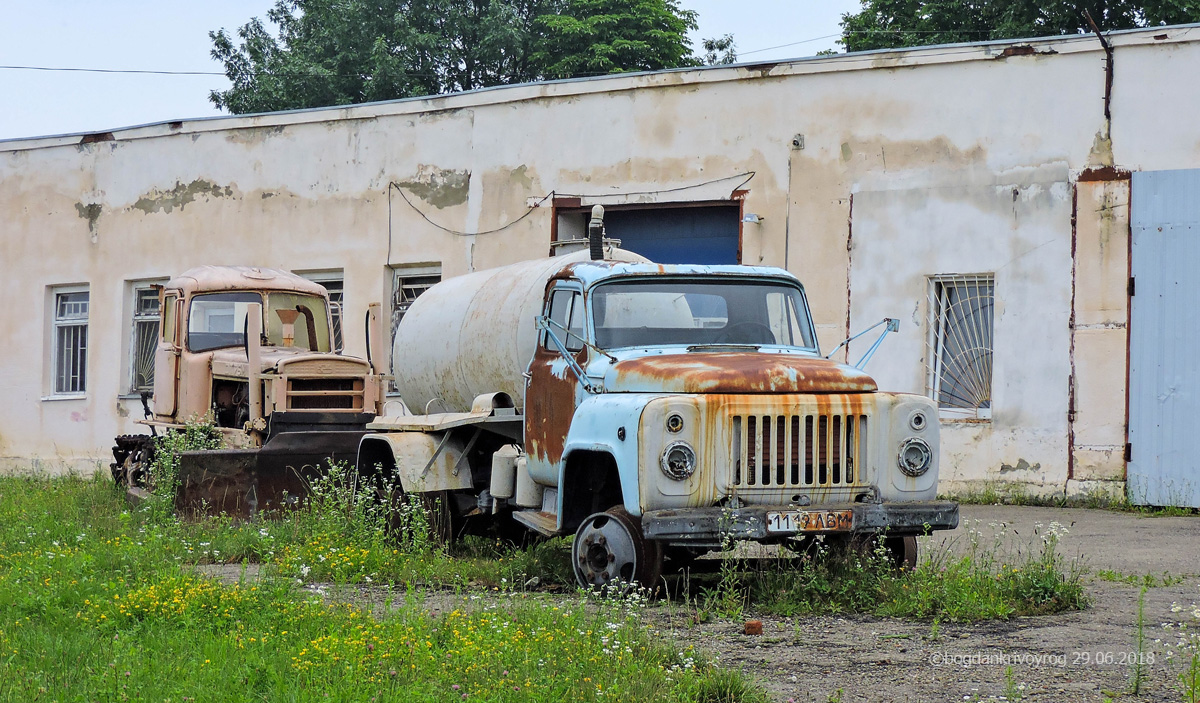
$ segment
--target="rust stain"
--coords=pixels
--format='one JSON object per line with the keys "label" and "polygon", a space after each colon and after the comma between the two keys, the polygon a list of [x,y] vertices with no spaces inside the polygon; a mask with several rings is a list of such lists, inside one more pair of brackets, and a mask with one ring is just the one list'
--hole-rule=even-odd
{"label": "rust stain", "polygon": [[1072,188],[1071,240],[1071,259],[1072,263],[1071,282],[1071,308],[1068,327],[1071,331],[1069,346],[1069,357],[1070,373],[1068,379],[1067,477],[1069,481],[1074,478],[1075,468],[1075,431],[1076,413],[1075,409],[1076,371],[1075,346],[1076,342],[1076,318],[1078,271],[1078,185]]}
{"label": "rust stain", "polygon": [[694,353],[654,356],[622,361],[613,366],[614,382],[608,384],[609,390],[632,392],[660,391],[690,393],[830,393],[869,392],[877,390],[877,385],[871,377],[857,369],[820,358],[751,352],[700,352]]}
{"label": "rust stain", "polygon": [[577,402],[578,382],[572,373],[564,368],[561,376],[555,373],[552,363],[560,358],[557,353],[539,347],[530,368],[530,379],[525,401],[525,448],[531,459],[549,465],[557,464],[562,457],[566,439]]}
{"label": "rust stain", "polygon": [[88,144],[115,140],[114,134],[111,132],[101,132],[84,135],[79,142],[81,144]]}
{"label": "rust stain", "polygon": [[1125,169],[1109,165],[1086,168],[1080,172],[1076,180],[1078,182],[1122,181],[1131,179],[1131,172]]}

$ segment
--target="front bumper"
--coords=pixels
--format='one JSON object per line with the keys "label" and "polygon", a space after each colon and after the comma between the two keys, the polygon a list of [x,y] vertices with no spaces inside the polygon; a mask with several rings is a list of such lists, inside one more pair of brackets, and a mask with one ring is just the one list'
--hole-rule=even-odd
{"label": "front bumper", "polygon": [[849,529],[807,530],[798,534],[866,534],[886,531],[891,536],[924,534],[930,531],[957,528],[959,520],[959,505],[950,501],[926,501],[922,502],[859,503],[824,504],[798,508],[794,506],[751,506],[735,509],[716,507],[648,511],[643,514],[642,523],[645,538],[674,542],[684,542],[698,545],[720,545],[728,539],[763,541],[788,538],[798,533],[768,531],[767,514],[771,512],[800,510],[812,512],[851,511],[852,517]]}

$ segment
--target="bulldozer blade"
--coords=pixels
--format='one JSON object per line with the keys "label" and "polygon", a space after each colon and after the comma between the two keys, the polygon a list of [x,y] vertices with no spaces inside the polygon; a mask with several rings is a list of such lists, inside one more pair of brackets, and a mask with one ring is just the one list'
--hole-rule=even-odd
{"label": "bulldozer blade", "polygon": [[363,431],[327,431],[315,432],[294,431],[275,434],[260,449],[234,449],[181,452],[180,457],[180,478],[175,506],[182,512],[229,515],[246,518],[255,516],[259,512],[285,509],[297,506],[307,494],[312,481],[328,471],[330,461],[345,461],[353,464]]}
{"label": "bulldozer blade", "polygon": [[176,496],[176,508],[182,512],[197,514],[225,514],[242,517],[251,517],[259,511],[257,458],[259,449],[227,449],[181,452],[179,459],[179,479]]}

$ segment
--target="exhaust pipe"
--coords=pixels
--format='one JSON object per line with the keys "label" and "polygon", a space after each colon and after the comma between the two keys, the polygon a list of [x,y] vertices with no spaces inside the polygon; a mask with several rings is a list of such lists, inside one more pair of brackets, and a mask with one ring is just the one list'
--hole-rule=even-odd
{"label": "exhaust pipe", "polygon": [[591,260],[601,260],[604,258],[603,249],[603,241],[605,232],[604,221],[604,208],[600,205],[595,205],[592,209],[591,219],[589,225],[589,238],[590,256]]}

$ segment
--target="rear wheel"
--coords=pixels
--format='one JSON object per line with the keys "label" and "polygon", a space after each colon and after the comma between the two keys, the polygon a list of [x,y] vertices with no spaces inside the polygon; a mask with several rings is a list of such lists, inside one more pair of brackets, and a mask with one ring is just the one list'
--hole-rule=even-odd
{"label": "rear wheel", "polygon": [[586,518],[578,528],[572,548],[572,563],[577,582],[584,588],[596,587],[605,588],[617,580],[627,584],[636,584],[652,590],[657,587],[662,568],[663,556],[661,546],[655,541],[645,539],[639,521],[633,517],[620,505],[601,513],[596,513]]}

